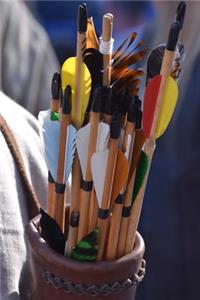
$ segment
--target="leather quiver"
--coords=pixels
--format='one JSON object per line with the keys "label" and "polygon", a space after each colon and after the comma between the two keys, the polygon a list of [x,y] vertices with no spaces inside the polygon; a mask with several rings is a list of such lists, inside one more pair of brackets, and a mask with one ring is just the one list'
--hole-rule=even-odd
{"label": "leather quiver", "polygon": [[145,267],[143,258],[144,250],[144,241],[138,232],[137,232],[134,250],[129,254],[121,258],[114,261],[90,262],[92,263],[74,261],[59,254],[50,248],[41,236],[38,230],[39,216],[29,222],[26,229],[31,248],[31,265],[33,278],[32,287],[32,300],[88,300],[93,299],[104,300],[134,300],[137,286],[143,279],[145,271]]}

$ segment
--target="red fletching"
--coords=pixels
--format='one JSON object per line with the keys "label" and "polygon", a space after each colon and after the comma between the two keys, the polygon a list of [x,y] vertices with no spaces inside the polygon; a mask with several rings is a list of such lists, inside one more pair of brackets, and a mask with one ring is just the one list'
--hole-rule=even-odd
{"label": "red fletching", "polygon": [[154,79],[149,80],[149,81],[146,88],[144,98],[143,120],[143,130],[146,138],[149,138],[151,131],[156,104],[160,86],[162,77],[161,75],[158,75],[153,78]]}

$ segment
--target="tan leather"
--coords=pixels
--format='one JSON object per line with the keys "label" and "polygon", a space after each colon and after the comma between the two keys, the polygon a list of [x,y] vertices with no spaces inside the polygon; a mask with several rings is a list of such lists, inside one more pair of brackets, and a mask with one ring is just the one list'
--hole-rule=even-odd
{"label": "tan leather", "polygon": [[[27,232],[31,248],[32,260],[33,283],[32,300],[88,300],[92,299],[127,300],[135,300],[136,284],[128,288],[124,288],[124,283],[128,284],[127,279],[135,279],[134,274],[138,274],[140,267],[144,252],[144,242],[140,235],[137,233],[134,251],[122,258],[112,262],[81,263],[64,257],[56,253],[51,249],[48,246],[45,241],[41,238],[37,228],[39,219],[39,216],[27,224]],[[92,289],[97,293],[95,297],[87,294],[85,294],[85,287],[93,286]],[[115,292],[107,296],[101,295],[101,294],[105,289],[105,293],[113,291],[113,288]],[[122,291],[117,293],[115,289],[116,286],[122,286]],[[82,296],[78,295],[77,292],[79,289],[84,292]],[[60,283],[64,286],[57,288],[55,286],[60,286]],[[66,288],[67,292],[63,289]],[[49,279],[49,285],[47,282]]]}

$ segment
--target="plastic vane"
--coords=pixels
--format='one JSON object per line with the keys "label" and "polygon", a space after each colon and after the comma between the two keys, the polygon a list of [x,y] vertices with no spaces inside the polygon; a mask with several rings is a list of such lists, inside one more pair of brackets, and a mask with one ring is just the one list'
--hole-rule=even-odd
{"label": "plastic vane", "polygon": [[77,57],[71,57],[66,60],[62,66],[61,72],[62,84],[62,89],[64,93],[65,86],[70,85],[72,89],[72,105],[71,118],[73,123],[78,125],[80,127],[82,124],[84,120],[84,116],[87,108],[90,96],[91,88],[91,76],[89,71],[85,63],[82,63],[81,70],[80,82],[79,87],[80,89],[81,101],[78,114],[78,119],[75,118],[75,79],[76,61]]}
{"label": "plastic vane", "polygon": [[96,261],[98,253],[98,242],[97,244],[98,236],[98,229],[96,228],[79,242],[72,250],[71,254],[71,258],[78,261]]}
{"label": "plastic vane", "polygon": [[[84,179],[85,179],[86,170],[87,164],[87,158],[89,141],[90,129],[90,123],[87,124],[87,125],[83,127],[77,132],[76,143],[78,154],[80,161],[82,174]],[[96,151],[96,152],[103,151],[107,148],[108,145],[109,133],[110,130],[108,125],[102,122],[99,125],[97,142]]]}
{"label": "plastic vane", "polygon": [[[178,87],[176,81],[169,75],[168,79],[163,97],[163,99],[160,113],[156,130],[156,138],[158,138],[164,133],[168,126],[174,112],[177,103],[178,97]],[[153,121],[154,113],[158,96],[160,86],[162,77],[161,75],[157,75],[152,79],[148,82],[145,93],[144,100],[143,123],[143,128],[146,138],[148,138],[150,134]]]}
{"label": "plastic vane", "polygon": [[[50,118],[50,110],[45,110],[47,111],[41,111],[39,114],[38,118],[41,125],[40,135],[43,147],[44,155],[48,167],[53,177],[56,181],[57,171],[58,148],[59,144],[60,122],[56,121],[51,121]],[[65,183],[68,179],[69,175],[71,171],[73,161],[75,150],[75,144],[76,132],[77,132],[74,126],[70,125],[68,130],[69,130],[68,140],[66,141],[67,143],[66,151],[65,170]]]}
{"label": "plastic vane", "polygon": [[136,172],[136,174],[134,186],[132,197],[132,205],[139,192],[141,187],[142,187],[146,173],[148,169],[148,157],[144,151],[141,151],[140,160],[139,160]]}

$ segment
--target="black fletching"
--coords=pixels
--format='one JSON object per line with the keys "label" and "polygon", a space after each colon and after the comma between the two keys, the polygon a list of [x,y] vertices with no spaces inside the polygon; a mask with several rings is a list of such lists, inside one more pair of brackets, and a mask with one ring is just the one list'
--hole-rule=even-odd
{"label": "black fletching", "polygon": [[59,73],[55,72],[53,75],[51,87],[52,98],[55,100],[59,100],[60,91],[61,87],[61,77]]}
{"label": "black fletching", "polygon": [[70,114],[71,112],[71,94],[72,94],[71,90],[71,86],[68,85],[65,89],[62,103],[62,113],[65,114]]}
{"label": "black fletching", "polygon": [[120,137],[121,127],[122,115],[118,113],[114,113],[112,119],[110,127],[110,138],[113,139],[118,139]]}
{"label": "black fletching", "polygon": [[127,121],[131,123],[135,122],[135,101],[133,98],[129,105],[127,119]]}
{"label": "black fletching", "polygon": [[141,101],[138,96],[135,96],[134,107],[134,113],[135,127],[136,129],[140,129],[141,128],[142,118],[141,103]]}
{"label": "black fletching", "polygon": [[103,90],[103,113],[105,113],[107,115],[112,115],[112,88],[110,87],[105,87],[104,85]]}
{"label": "black fletching", "polygon": [[77,31],[80,33],[85,33],[87,30],[87,5],[84,3],[80,5],[78,9],[77,26]]}
{"label": "black fletching", "polygon": [[94,86],[97,84],[103,85],[102,84],[103,80],[103,71],[102,73],[103,67],[103,56],[97,49],[91,48],[87,48],[84,52],[84,62],[88,68],[90,72],[92,80],[92,86]]}
{"label": "black fletching", "polygon": [[[147,84],[149,80],[153,78],[157,75],[160,74],[161,67],[165,49],[165,44],[162,44],[160,45],[154,49],[153,49],[148,58],[147,65],[147,71],[146,84]],[[181,64],[184,56],[184,45],[180,42],[179,41],[177,46],[180,54],[180,62]]]}
{"label": "black fletching", "polygon": [[102,100],[102,86],[100,85],[96,85],[94,88],[93,94],[93,98],[91,108],[92,111],[97,113],[101,112]]}
{"label": "black fletching", "polygon": [[54,219],[49,216],[44,210],[40,208],[41,219],[40,220],[41,231],[41,235],[51,248],[61,254],[64,254],[65,248],[65,244],[66,240],[59,226]]}

